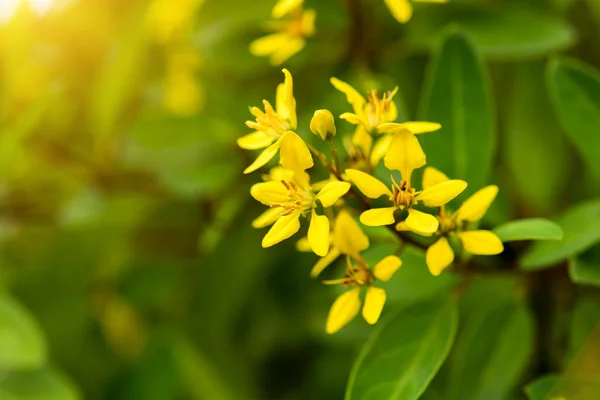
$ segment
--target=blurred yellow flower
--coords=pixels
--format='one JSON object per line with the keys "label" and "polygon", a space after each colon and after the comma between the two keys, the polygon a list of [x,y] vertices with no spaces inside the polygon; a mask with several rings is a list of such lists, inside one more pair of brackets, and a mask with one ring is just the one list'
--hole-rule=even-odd
{"label": "blurred yellow flower", "polygon": [[413,10],[411,2],[432,3],[445,3],[449,0],[384,0],[386,4],[393,16],[398,22],[402,23],[406,23],[412,18]]}
{"label": "blurred yellow flower", "polygon": [[[279,214],[275,222],[262,240],[262,247],[270,247],[290,237],[300,229],[300,216],[310,213],[310,223],[308,231],[308,241],[312,249],[317,255],[326,256],[329,250],[329,242],[330,226],[328,217],[316,214],[317,200],[321,202],[324,208],[333,206],[350,188],[350,184],[346,182],[329,182],[315,195],[308,177],[303,170],[293,169],[294,178],[289,180],[269,181],[255,184],[251,188],[251,194],[255,199],[272,208],[278,210]],[[287,145],[288,141],[293,140],[287,135],[282,140],[282,157]]]}
{"label": "blurred yellow flower", "polygon": [[390,255],[378,262],[372,270],[360,257],[353,258],[358,264],[353,264],[349,255],[347,259],[346,274],[342,279],[324,281],[325,284],[341,284],[353,288],[342,294],[335,300],[330,310],[326,324],[326,332],[330,334],[337,332],[350,322],[358,313],[361,307],[360,295],[363,287],[367,287],[362,312],[363,318],[370,324],[375,324],[381,315],[386,299],[386,290],[374,286],[376,280],[387,282],[402,265],[401,259],[394,255]]}
{"label": "blurred yellow flower", "polygon": [[316,13],[312,9],[304,10],[302,7],[302,1],[294,0],[280,0],[273,9],[272,14],[278,20],[272,21],[268,24],[269,30],[275,32],[255,40],[250,45],[250,52],[256,56],[269,56],[271,65],[279,65],[303,49],[306,43],[306,39],[314,34]]}
{"label": "blurred yellow flower", "polygon": [[438,229],[439,221],[433,216],[412,208],[420,201],[427,207],[438,207],[450,201],[462,192],[468,184],[461,180],[449,180],[432,186],[418,192],[410,186],[412,171],[425,165],[426,158],[415,136],[409,130],[401,130],[395,134],[384,160],[387,169],[400,171],[402,180],[397,184],[392,177],[391,190],[383,183],[376,178],[362,171],[351,169],[346,169],[346,174],[362,193],[369,198],[376,199],[384,195],[394,204],[390,207],[369,209],[361,214],[360,221],[367,226],[380,226],[394,224],[394,212],[399,209],[408,209],[408,216],[405,221],[407,227],[417,233],[433,233]]}
{"label": "blurred yellow flower", "polygon": [[281,145],[280,140],[286,132],[290,132],[297,129],[296,103],[293,93],[293,79],[291,73],[286,69],[282,69],[285,77],[284,83],[278,85],[276,92],[275,110],[267,100],[263,100],[264,112],[257,107],[251,107],[250,112],[256,117],[255,121],[246,121],[246,125],[256,131],[238,139],[237,143],[241,148],[250,150],[266,148],[257,158],[253,163],[244,170],[245,175],[252,172],[267,164],[277,153]]}
{"label": "blurred yellow flower", "polygon": [[197,11],[205,0],[154,0],[149,4],[146,16],[147,26],[156,42],[163,44],[179,40],[180,37],[188,36],[191,32],[191,25]]}
{"label": "blurred yellow flower", "polygon": [[166,74],[163,86],[163,104],[166,108],[179,115],[186,116],[193,114],[202,106],[204,99],[202,88],[198,83],[195,76],[196,71],[200,64],[200,57],[198,53],[194,48],[187,47],[172,52],[167,55],[167,63]]}
{"label": "blurred yellow flower", "polygon": [[[495,198],[498,192],[498,186],[490,185],[478,191],[466,200],[455,213],[447,215],[443,205],[440,208],[440,213],[438,217],[440,238],[427,249],[426,256],[426,261],[431,274],[438,276],[454,259],[454,253],[447,239],[448,236],[455,236],[460,240],[464,249],[469,253],[481,255],[494,255],[503,252],[503,245],[499,237],[489,230],[469,230],[465,223],[479,221],[483,216]],[[427,167],[424,173],[423,184],[424,190],[450,181],[444,174],[432,167]]]}

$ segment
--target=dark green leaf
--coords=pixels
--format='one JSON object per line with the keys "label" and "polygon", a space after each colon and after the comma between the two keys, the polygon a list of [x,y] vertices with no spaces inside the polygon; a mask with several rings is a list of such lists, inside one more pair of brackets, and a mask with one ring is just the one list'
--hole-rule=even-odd
{"label": "dark green leaf", "polygon": [[487,73],[475,49],[465,35],[457,31],[452,31],[446,36],[441,49],[432,62],[429,68],[426,86],[421,105],[420,119],[442,123],[441,131],[419,136],[428,158],[428,164],[441,170],[452,178],[465,179],[472,191],[487,184],[496,144],[488,78]]}
{"label": "dark green leaf", "polygon": [[524,390],[529,400],[545,400],[553,387],[555,386],[560,376],[554,375],[547,375],[530,382],[524,389]]}
{"label": "dark green leaf", "polygon": [[584,253],[570,259],[569,262],[569,274],[572,281],[576,283],[600,286],[600,246],[597,245]]}
{"label": "dark green leaf", "polygon": [[557,242],[540,242],[536,243],[526,252],[521,261],[522,267],[527,270],[533,270],[551,266],[585,250],[600,240],[600,200],[595,200],[580,204],[570,209],[557,220],[564,233],[563,241]]}
{"label": "dark green leaf", "polygon": [[563,233],[561,227],[555,223],[546,219],[536,218],[527,219],[512,221],[504,224],[494,229],[493,232],[497,234],[503,242],[526,240],[561,240],[563,237]]}
{"label": "dark green leaf", "polygon": [[351,372],[345,398],[346,400],[379,399],[409,400],[418,398],[423,392],[440,367],[447,355],[453,342],[457,326],[458,315],[454,301],[445,298],[441,301],[414,304],[406,308],[399,309],[380,322],[363,348]]}
{"label": "dark green leaf", "polygon": [[515,299],[515,292],[504,293],[504,290],[493,297],[491,292],[486,292],[486,301],[482,303],[480,295],[463,324],[450,359],[448,377],[448,387],[445,398],[460,400],[480,399],[485,400],[503,399],[513,390],[527,364],[534,345],[534,327],[533,318],[527,308],[520,302]]}
{"label": "dark green leaf", "polygon": [[584,345],[587,341],[592,341],[597,340],[593,334],[594,330],[600,321],[600,297],[590,292],[579,297],[574,305],[570,327],[570,331],[568,347],[568,359],[571,360],[583,349]]}
{"label": "dark green leaf", "polygon": [[45,369],[36,371],[15,371],[4,374],[0,380],[0,398],[3,400],[76,400],[80,398],[78,390],[64,375],[52,369]]}
{"label": "dark green leaf", "polygon": [[448,9],[448,7],[440,7],[421,13],[415,13],[415,19],[408,25],[409,33],[409,44],[416,48],[432,48],[439,38],[439,34],[449,23],[456,23],[467,32],[481,52],[487,57],[502,58],[532,58],[558,50],[566,48],[573,43],[575,36],[574,29],[563,20],[545,12],[524,7],[507,7],[487,9]]}
{"label": "dark green leaf", "polygon": [[561,123],[572,141],[596,176],[600,178],[600,124],[600,76],[598,71],[575,60],[561,58],[553,60],[549,63],[547,74],[549,89]]}
{"label": "dark green leaf", "polygon": [[46,360],[46,345],[44,336],[36,322],[27,310],[17,302],[5,295],[0,295],[0,368],[33,368],[38,367],[44,364]]}

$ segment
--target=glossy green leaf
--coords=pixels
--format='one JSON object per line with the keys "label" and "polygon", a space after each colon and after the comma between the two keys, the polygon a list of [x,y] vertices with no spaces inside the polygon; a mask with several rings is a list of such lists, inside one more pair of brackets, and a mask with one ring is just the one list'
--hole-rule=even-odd
{"label": "glossy green leaf", "polygon": [[555,223],[546,219],[536,218],[527,219],[511,221],[495,228],[493,231],[504,242],[526,240],[561,240],[563,237],[563,233],[561,227]]}
{"label": "glossy green leaf", "polygon": [[561,123],[573,143],[597,178],[600,178],[600,132],[598,128],[600,124],[600,73],[596,70],[577,61],[564,58],[551,60],[548,66],[547,75],[549,89]]}
{"label": "glossy green leaf", "polygon": [[556,384],[560,376],[554,375],[547,375],[534,380],[530,383],[523,389],[529,400],[545,400],[552,389]]}
{"label": "glossy green leaf", "polygon": [[427,303],[416,303],[408,307],[399,309],[379,323],[364,346],[352,370],[346,392],[345,400],[382,399],[405,400],[417,399],[423,392],[440,367],[449,352],[456,332],[458,317],[455,303],[446,298]]}
{"label": "glossy green leaf", "polygon": [[557,220],[558,225],[560,225],[564,233],[563,241],[557,242],[537,242],[527,251],[521,260],[521,264],[524,269],[529,270],[539,269],[550,266],[564,260],[569,257],[582,252],[600,240],[600,200],[594,200],[577,205],[570,209],[559,218]]}
{"label": "glossy green leaf", "polygon": [[23,371],[14,371],[4,374],[0,380],[0,398],[3,400],[76,400],[80,399],[79,391],[70,380],[65,377],[62,373],[52,369],[43,369],[45,370]]}
{"label": "glossy green leaf", "polygon": [[510,293],[500,292],[495,295],[488,291],[484,302],[479,295],[462,326],[451,355],[447,379],[448,384],[445,399],[463,400],[478,399],[493,400],[506,398],[518,382],[521,373],[525,370],[534,346],[534,323],[532,315],[525,305],[515,299],[515,292]]}
{"label": "glossy green leaf", "polygon": [[454,30],[446,36],[440,51],[433,60],[429,68],[427,80],[421,105],[420,120],[440,122],[443,128],[439,131],[423,135],[419,138],[428,158],[428,164],[441,170],[451,178],[464,179],[469,183],[468,192],[487,185],[496,143],[488,77],[485,68],[474,47],[463,33]]}
{"label": "glossy green leaf", "polygon": [[21,305],[14,300],[5,295],[0,295],[0,369],[5,368],[33,368],[38,367],[44,364],[46,360],[46,345],[43,333],[30,313]]}
{"label": "glossy green leaf", "polygon": [[531,58],[569,47],[575,40],[575,31],[568,23],[557,17],[545,12],[526,7],[512,7],[506,6],[494,8],[464,9],[453,9],[447,6],[433,8],[421,13],[416,13],[408,27],[409,31],[409,43],[413,48],[422,49],[433,47],[439,38],[439,33],[449,24],[458,24],[471,37],[478,48],[485,56],[504,59],[514,59]]}
{"label": "glossy green leaf", "polygon": [[538,61],[518,64],[511,68],[513,73],[507,79],[508,83],[502,88],[507,90],[503,114],[502,133],[500,137],[504,149],[500,154],[508,171],[512,189],[508,193],[513,199],[517,199],[521,207],[533,215],[549,215],[561,205],[563,191],[568,190],[570,167],[569,146],[564,134],[555,116],[546,88],[544,77],[545,62]]}

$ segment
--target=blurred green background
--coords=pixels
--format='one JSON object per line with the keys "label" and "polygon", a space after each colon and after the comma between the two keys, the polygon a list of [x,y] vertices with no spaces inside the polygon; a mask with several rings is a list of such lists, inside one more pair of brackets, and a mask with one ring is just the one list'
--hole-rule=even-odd
{"label": "blurred green background", "polygon": [[[268,250],[259,247],[263,231],[253,230],[249,224],[263,209],[249,195],[249,186],[259,178],[240,173],[255,155],[237,148],[235,140],[247,132],[248,107],[273,98],[276,85],[283,79],[280,69],[248,53],[249,42],[263,35],[274,1],[208,0],[2,0],[0,14],[0,400],[62,399],[342,399],[352,364],[372,328],[358,319],[333,337],[325,334],[324,325],[335,291],[308,277],[315,255],[296,252],[291,240]],[[581,219],[589,225],[571,227],[570,232],[591,231],[583,245],[539,263],[557,266],[525,274],[514,269],[527,243],[517,242],[482,268],[498,271],[478,278],[461,299],[461,326],[452,352],[423,399],[483,399],[524,398],[523,385],[543,374],[564,372],[585,343],[598,343],[600,331],[592,332],[600,316],[600,262],[598,197],[600,193],[600,82],[556,86],[568,93],[552,96],[553,68],[576,75],[597,76],[600,65],[600,0],[454,0],[442,5],[417,5],[412,21],[400,26],[380,0],[306,0],[305,5],[317,11],[316,33],[302,51],[284,64],[293,73],[302,137],[318,144],[307,128],[314,109],[329,108],[336,115],[349,110],[344,98],[329,85],[331,75],[349,81],[361,90],[401,87],[397,99],[402,119],[438,117],[424,93],[443,35],[453,26],[469,36],[483,70],[488,109],[466,110],[466,119],[489,118],[489,132],[495,144],[487,181],[500,185],[500,194],[483,225],[490,227],[513,218],[555,217],[581,201],[595,209]],[[390,307],[431,297],[455,284],[455,275],[430,276],[421,253],[409,248],[403,256],[404,267],[387,289]],[[384,240],[366,256],[376,259],[386,250]],[[583,263],[588,274],[573,276],[573,263]],[[434,154],[444,153],[444,143],[426,144]],[[576,88],[591,88],[580,104]],[[338,130],[353,131],[338,119]],[[505,360],[490,353],[515,355]],[[598,363],[587,372],[600,374]],[[451,68],[440,60],[439,70]]]}

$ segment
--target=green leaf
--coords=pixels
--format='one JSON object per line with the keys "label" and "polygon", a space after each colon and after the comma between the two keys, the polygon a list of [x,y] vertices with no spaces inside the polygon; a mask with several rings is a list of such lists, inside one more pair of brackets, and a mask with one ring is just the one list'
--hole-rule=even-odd
{"label": "green leaf", "polygon": [[0,295],[0,369],[7,368],[34,368],[43,365],[46,361],[46,345],[44,336],[36,322],[29,312],[22,306],[14,300],[4,295]]}
{"label": "green leaf", "polygon": [[558,243],[554,242],[537,242],[527,251],[521,260],[522,267],[526,270],[533,270],[548,267],[564,260],[571,256],[578,254],[582,252],[600,240],[600,200],[594,200],[577,205],[570,209],[559,218],[557,222],[561,227],[564,233],[563,240]]}
{"label": "green leaf", "polygon": [[452,178],[465,179],[469,184],[470,192],[487,184],[496,145],[489,85],[487,73],[474,47],[463,33],[453,30],[446,36],[440,51],[430,65],[421,106],[420,120],[440,122],[443,127],[440,131],[419,136],[421,143],[428,157],[428,164],[441,170]]}
{"label": "green leaf", "polygon": [[600,286],[600,246],[597,245],[584,253],[570,259],[569,262],[569,275],[572,281],[579,284],[584,284]]}
{"label": "green leaf", "polygon": [[536,218],[527,219],[511,221],[496,228],[492,231],[504,242],[526,240],[561,240],[563,237],[563,233],[561,227],[555,223],[546,219]]}
{"label": "green leaf", "polygon": [[549,90],[561,123],[570,138],[596,177],[600,179],[600,132],[598,128],[600,124],[600,73],[596,70],[577,61],[565,58],[551,60],[548,66],[547,75]]}
{"label": "green leaf", "polygon": [[478,9],[452,8],[446,7],[429,8],[426,12],[416,13],[408,28],[409,32],[408,39],[410,46],[417,49],[428,49],[434,46],[439,38],[439,33],[450,23],[458,24],[473,40],[478,49],[487,57],[503,59],[514,59],[533,58],[569,47],[575,40],[575,30],[563,20],[546,12],[526,7],[512,7],[504,6],[500,8]]}
{"label": "green leaf", "polygon": [[458,320],[458,313],[454,301],[445,298],[441,301],[414,304],[408,307],[399,309],[377,325],[371,336],[364,346],[352,370],[346,392],[345,400],[377,399],[382,400],[388,399],[403,400],[417,399],[424,391],[442,364],[449,351],[455,336]]}
{"label": "green leaf", "polygon": [[553,387],[555,386],[559,378],[559,375],[547,375],[536,379],[528,384],[524,389],[524,391],[528,398],[528,400],[545,400]]}
{"label": "green leaf", "polygon": [[458,400],[479,399],[493,400],[506,398],[511,393],[527,365],[534,346],[534,324],[532,315],[524,304],[515,299],[516,292],[502,293],[486,292],[486,301],[481,301],[481,296],[471,297],[477,303],[468,305],[473,307],[465,321],[462,321],[461,330],[458,336],[450,359],[447,379],[448,385],[445,398]]}
{"label": "green leaf", "polygon": [[507,91],[503,115],[502,132],[501,137],[503,150],[500,154],[507,169],[512,186],[511,195],[530,215],[549,215],[561,204],[562,195],[568,188],[571,166],[568,142],[554,114],[544,79],[545,62],[537,61],[526,63],[519,63],[510,68],[514,71],[506,80],[505,87]]}
{"label": "green leaf", "polygon": [[79,390],[64,375],[53,369],[45,369],[34,371],[14,371],[4,374],[0,380],[0,398],[3,400],[76,400],[80,399]]}
{"label": "green leaf", "polygon": [[568,355],[568,360],[572,361],[575,356],[580,353],[587,341],[593,342],[597,338],[593,334],[594,330],[600,321],[600,297],[595,293],[588,293],[578,297],[573,307],[573,311],[569,330]]}

